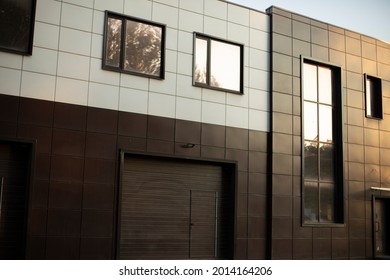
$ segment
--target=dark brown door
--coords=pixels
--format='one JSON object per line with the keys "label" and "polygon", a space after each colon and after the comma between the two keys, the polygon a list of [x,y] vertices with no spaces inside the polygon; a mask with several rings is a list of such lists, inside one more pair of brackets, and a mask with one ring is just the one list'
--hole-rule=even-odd
{"label": "dark brown door", "polygon": [[118,259],[227,259],[232,258],[233,247],[234,203],[234,180],[231,180],[234,175],[234,168],[229,169],[220,164],[208,163],[194,161],[130,155],[125,155],[121,169],[121,187],[119,197]]}
{"label": "dark brown door", "polygon": [[390,199],[386,199],[377,198],[375,201],[375,210],[374,231],[375,245],[374,252],[376,258],[383,258],[390,259]]}
{"label": "dark brown door", "polygon": [[25,256],[25,241],[27,202],[27,192],[29,184],[30,159],[31,155],[31,144],[9,142],[5,141],[0,141],[0,228],[0,259],[23,259]]}

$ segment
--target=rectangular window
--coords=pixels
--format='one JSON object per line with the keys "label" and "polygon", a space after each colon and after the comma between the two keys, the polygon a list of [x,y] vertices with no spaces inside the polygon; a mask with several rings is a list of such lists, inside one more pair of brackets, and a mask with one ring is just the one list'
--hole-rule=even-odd
{"label": "rectangular window", "polygon": [[239,44],[227,42],[222,40],[212,38],[195,33],[194,38],[194,58],[193,81],[194,85],[213,89],[236,93],[243,93],[243,46]]}
{"label": "rectangular window", "polygon": [[13,53],[28,55],[32,55],[34,26],[36,5],[36,0],[0,0],[0,50]]}
{"label": "rectangular window", "polygon": [[331,224],[343,222],[343,173],[342,110],[341,77],[341,70],[339,67],[315,62],[303,58],[302,69],[302,131],[303,135],[302,178],[303,185],[302,190],[303,195],[302,212],[304,224]]}
{"label": "rectangular window", "polygon": [[365,78],[365,107],[366,117],[371,118],[379,119],[383,119],[382,96],[382,86],[381,79],[376,77],[365,74],[364,76]]}
{"label": "rectangular window", "polygon": [[106,12],[103,55],[103,69],[116,71],[160,79],[164,79],[165,39],[165,26],[163,25],[146,21],[109,12]]}

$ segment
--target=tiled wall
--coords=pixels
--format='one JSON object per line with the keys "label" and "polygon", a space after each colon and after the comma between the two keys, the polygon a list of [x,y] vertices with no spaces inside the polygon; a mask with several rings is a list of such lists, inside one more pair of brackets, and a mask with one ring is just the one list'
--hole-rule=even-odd
{"label": "tiled wall", "polygon": [[[100,108],[145,114],[264,131],[269,131],[269,18],[266,14],[217,0],[115,0],[111,1],[99,0],[76,1],[72,0],[41,0],[37,2],[33,55],[26,57],[0,52],[0,93],[5,94]],[[108,10],[153,21],[167,25],[166,50],[166,77],[163,81],[101,70],[104,22],[104,10]],[[237,95],[194,87],[192,84],[193,32],[199,32],[245,45],[244,95]]]}
{"label": "tiled wall", "polygon": [[[274,7],[267,10],[271,14],[272,36],[272,202],[272,259],[363,259],[372,257],[372,224],[371,187],[387,186],[390,182],[390,45],[378,40]],[[345,195],[344,199],[345,221],[343,227],[301,227],[301,118],[300,55],[342,66],[343,72],[343,95],[345,123],[343,124],[345,159]],[[384,120],[365,119],[363,73],[381,77],[383,89]]]}

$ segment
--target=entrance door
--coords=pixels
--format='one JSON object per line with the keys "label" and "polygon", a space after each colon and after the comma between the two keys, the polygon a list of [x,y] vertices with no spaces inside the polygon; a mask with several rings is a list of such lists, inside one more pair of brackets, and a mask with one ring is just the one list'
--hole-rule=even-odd
{"label": "entrance door", "polygon": [[25,256],[25,240],[27,209],[27,192],[29,184],[30,161],[31,155],[31,144],[28,144],[16,142],[0,141],[0,231],[0,259],[23,259]]}
{"label": "entrance door", "polygon": [[381,258],[390,259],[390,199],[380,198],[374,198],[375,211],[374,218],[374,236],[375,240],[374,245],[374,256],[377,258]]}
{"label": "entrance door", "polygon": [[119,194],[118,249],[118,258],[123,259],[228,259],[233,257],[234,197],[234,168],[230,165],[215,163],[176,159],[130,155],[124,155],[121,168],[121,189]]}

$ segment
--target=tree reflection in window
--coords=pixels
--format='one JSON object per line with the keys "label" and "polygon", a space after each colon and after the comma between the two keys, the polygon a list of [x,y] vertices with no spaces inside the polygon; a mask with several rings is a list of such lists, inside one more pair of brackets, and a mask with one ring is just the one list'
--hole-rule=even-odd
{"label": "tree reflection in window", "polygon": [[164,56],[164,48],[165,26],[147,22],[114,14],[107,12],[106,17],[106,21],[107,27],[105,35],[105,58],[103,62],[103,68],[113,70],[126,72],[151,77],[160,78],[164,78],[163,64]]}

